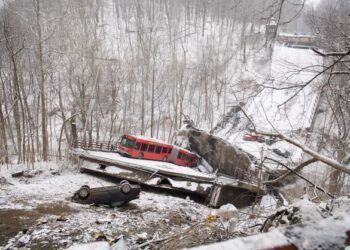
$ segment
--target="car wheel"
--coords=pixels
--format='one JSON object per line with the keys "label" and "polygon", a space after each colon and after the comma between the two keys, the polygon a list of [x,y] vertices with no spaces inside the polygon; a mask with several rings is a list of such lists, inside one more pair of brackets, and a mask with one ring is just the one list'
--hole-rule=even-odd
{"label": "car wheel", "polygon": [[143,153],[139,153],[138,155],[138,159],[143,159]]}
{"label": "car wheel", "polygon": [[120,185],[121,185],[125,183],[129,184],[130,183],[126,180],[122,180],[120,183]]}
{"label": "car wheel", "polygon": [[83,200],[87,199],[88,198],[90,194],[90,190],[89,186],[85,185],[83,186],[82,186],[78,192],[79,198]]}
{"label": "car wheel", "polygon": [[162,161],[166,162],[167,161],[167,157],[165,155],[162,160]]}
{"label": "car wheel", "polygon": [[131,185],[128,183],[123,183],[120,188],[122,193],[127,194],[131,191]]}

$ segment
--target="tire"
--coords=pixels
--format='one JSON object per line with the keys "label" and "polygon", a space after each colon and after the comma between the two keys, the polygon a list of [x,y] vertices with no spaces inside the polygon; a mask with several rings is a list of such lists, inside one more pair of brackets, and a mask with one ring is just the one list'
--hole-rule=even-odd
{"label": "tire", "polygon": [[131,185],[128,183],[123,183],[120,188],[121,192],[124,194],[128,194],[131,190]]}
{"label": "tire", "polygon": [[125,183],[129,184],[130,183],[126,180],[122,180],[120,183],[120,185],[121,185]]}
{"label": "tire", "polygon": [[138,159],[143,159],[144,156],[143,153],[140,152],[138,155]]}
{"label": "tire", "polygon": [[75,201],[79,200],[79,196],[76,192],[73,196],[73,200]]}
{"label": "tire", "polygon": [[162,161],[166,162],[167,161],[167,157],[165,155],[162,160]]}
{"label": "tire", "polygon": [[82,186],[78,192],[78,195],[80,199],[84,200],[88,198],[90,194],[90,188],[88,186],[84,185],[83,188]]}

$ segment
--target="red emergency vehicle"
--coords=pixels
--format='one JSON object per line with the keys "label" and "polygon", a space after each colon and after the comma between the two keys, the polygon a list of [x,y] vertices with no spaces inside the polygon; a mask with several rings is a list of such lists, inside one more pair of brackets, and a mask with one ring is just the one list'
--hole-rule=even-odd
{"label": "red emergency vehicle", "polygon": [[168,144],[162,141],[150,138],[146,138],[141,136],[125,135],[122,136],[120,141],[117,145],[116,150],[123,155],[134,158],[152,160],[164,161],[169,162],[182,166],[195,167],[198,161],[198,157],[193,153],[187,150],[171,144]]}

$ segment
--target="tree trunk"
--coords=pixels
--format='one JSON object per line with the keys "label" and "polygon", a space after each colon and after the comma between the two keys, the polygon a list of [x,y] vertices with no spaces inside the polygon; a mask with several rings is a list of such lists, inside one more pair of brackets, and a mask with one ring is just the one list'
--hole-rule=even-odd
{"label": "tree trunk", "polygon": [[42,160],[44,161],[48,161],[49,154],[49,145],[48,140],[47,121],[46,104],[45,89],[45,79],[43,61],[43,54],[42,33],[40,21],[40,0],[36,0],[36,17],[38,32],[38,50],[40,73],[40,95],[41,113],[41,117],[42,139]]}
{"label": "tree trunk", "polygon": [[[153,137],[154,125],[154,115],[155,93],[155,58],[152,58],[154,59],[153,62],[152,80],[152,85],[151,102],[151,137]],[[155,55],[153,56],[155,57]]]}
{"label": "tree trunk", "polygon": [[22,160],[22,140],[21,121],[19,103],[21,99],[21,97],[18,84],[18,77],[16,61],[15,62],[14,54],[11,55],[11,59],[13,66],[13,71],[14,97],[14,116],[16,131],[17,140],[18,156],[18,162],[19,164]]}
{"label": "tree trunk", "polygon": [[0,163],[3,164],[8,164],[9,162],[8,153],[7,138],[5,126],[5,121],[2,108],[2,103],[0,98],[0,142],[2,146],[2,148],[0,148],[0,154],[3,150],[3,154],[1,154],[0,155]]}

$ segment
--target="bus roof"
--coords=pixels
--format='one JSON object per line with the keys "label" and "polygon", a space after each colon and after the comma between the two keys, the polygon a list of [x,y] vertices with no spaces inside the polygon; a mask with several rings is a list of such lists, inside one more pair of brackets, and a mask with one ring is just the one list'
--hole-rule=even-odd
{"label": "bus roof", "polygon": [[156,139],[152,138],[144,137],[146,136],[136,135],[130,135],[124,134],[126,135],[122,135],[126,137],[132,137],[130,138],[145,140],[161,144],[172,145],[172,144],[167,143],[161,140]]}

